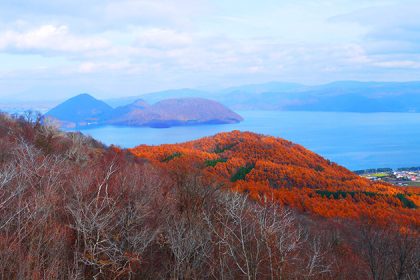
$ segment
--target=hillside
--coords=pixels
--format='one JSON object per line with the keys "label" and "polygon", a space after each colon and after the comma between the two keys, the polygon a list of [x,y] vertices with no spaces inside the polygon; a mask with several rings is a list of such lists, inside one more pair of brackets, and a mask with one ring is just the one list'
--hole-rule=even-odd
{"label": "hillside", "polygon": [[47,112],[44,116],[58,120],[62,126],[70,128],[78,126],[85,126],[93,123],[95,124],[99,122],[102,115],[110,112],[113,108],[104,102],[97,99],[88,94],[80,94],[65,101]]}
{"label": "hillside", "polygon": [[113,146],[109,147],[79,133],[67,133],[41,123],[39,116],[11,117],[0,113],[0,274],[2,279],[250,279],[379,279],[416,279],[420,268],[418,189],[407,189],[372,183],[324,159],[300,146],[282,139],[236,131],[177,145],[143,146],[128,151]]}
{"label": "hillside", "polygon": [[343,167],[329,161],[297,144],[278,138],[246,132],[233,131],[182,144],[153,146],[140,146],[131,150],[136,156],[149,159],[168,168],[178,168],[182,166],[198,170],[211,180],[222,182],[231,189],[247,193],[255,199],[260,200],[268,197],[292,207],[326,217],[339,217],[355,219],[365,215],[380,219],[394,219],[404,223],[420,226],[420,219],[419,212],[410,208],[416,208],[420,203],[419,196],[385,183],[374,183],[355,174]]}

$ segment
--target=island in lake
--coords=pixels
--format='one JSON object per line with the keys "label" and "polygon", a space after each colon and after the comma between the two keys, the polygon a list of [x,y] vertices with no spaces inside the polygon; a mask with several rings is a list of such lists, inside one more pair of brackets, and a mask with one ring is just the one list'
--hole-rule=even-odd
{"label": "island in lake", "polygon": [[242,117],[225,106],[213,100],[202,98],[188,98],[166,99],[153,104],[150,104],[143,100],[139,99],[132,103],[127,105],[114,108],[103,101],[99,100],[88,94],[80,94],[64,102],[53,108],[45,114],[44,119],[51,121],[57,121],[60,126],[64,128],[78,128],[95,127],[105,125],[128,126],[166,127],[191,125],[214,124],[224,124],[237,123],[243,120]]}

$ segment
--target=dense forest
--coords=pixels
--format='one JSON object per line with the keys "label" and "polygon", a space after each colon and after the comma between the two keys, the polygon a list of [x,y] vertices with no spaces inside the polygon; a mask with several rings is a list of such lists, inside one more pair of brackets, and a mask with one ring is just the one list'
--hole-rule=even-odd
{"label": "dense forest", "polygon": [[106,146],[79,133],[65,133],[43,123],[40,116],[31,113],[18,117],[0,114],[0,279],[7,279],[420,279],[419,209],[420,201],[418,188],[399,188],[383,183],[373,183],[291,142],[277,138],[235,131],[178,145],[142,146],[129,150]]}

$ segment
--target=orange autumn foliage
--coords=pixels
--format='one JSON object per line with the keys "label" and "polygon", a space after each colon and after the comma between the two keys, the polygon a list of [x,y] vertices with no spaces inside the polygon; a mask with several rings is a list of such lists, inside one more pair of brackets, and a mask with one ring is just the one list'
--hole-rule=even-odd
{"label": "orange autumn foliage", "polygon": [[404,225],[420,226],[420,211],[406,205],[420,206],[420,193],[417,189],[396,187],[389,184],[378,182],[372,182],[355,174],[343,167],[331,162],[299,145],[283,139],[246,132],[233,131],[229,133],[221,133],[214,136],[180,144],[153,146],[147,146],[143,145],[130,150],[135,156],[148,160],[153,163],[169,170],[181,167],[200,172],[208,182],[217,182],[234,191],[249,193],[251,198],[263,202],[268,199],[273,200],[301,211],[329,218],[337,217],[341,218],[356,219],[366,216],[373,218],[379,223],[383,220],[391,220]]}

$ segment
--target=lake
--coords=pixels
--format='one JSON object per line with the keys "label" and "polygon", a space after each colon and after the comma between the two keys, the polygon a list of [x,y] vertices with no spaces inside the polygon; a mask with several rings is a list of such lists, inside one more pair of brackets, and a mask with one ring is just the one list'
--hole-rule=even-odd
{"label": "lake", "polygon": [[155,145],[169,143],[178,143],[233,130],[248,131],[281,137],[302,145],[319,154],[352,170],[371,168],[389,167],[394,168],[401,167],[420,166],[420,113],[346,113],[324,112],[288,112],[266,111],[237,111],[246,119],[238,124],[191,126],[166,128],[162,129],[142,127],[137,128],[127,127],[116,127],[110,126],[81,130],[85,134],[90,135],[106,144],[113,144],[128,148],[142,144]]}

